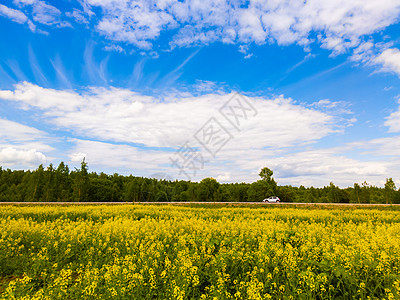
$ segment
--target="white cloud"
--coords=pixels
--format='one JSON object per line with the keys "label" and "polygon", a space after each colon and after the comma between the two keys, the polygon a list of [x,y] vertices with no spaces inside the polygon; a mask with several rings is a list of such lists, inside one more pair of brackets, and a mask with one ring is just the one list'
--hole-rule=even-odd
{"label": "white cloud", "polygon": [[[384,125],[389,127],[389,132],[400,132],[400,106],[399,106],[398,110],[392,113],[387,117],[385,122]],[[399,99],[399,103],[400,105],[400,101]]]}
{"label": "white cloud", "polygon": [[[367,66],[378,68],[377,72],[385,72],[397,74],[400,78],[400,50],[396,48],[391,48],[393,45],[393,43],[378,43],[374,44],[372,41],[368,41],[362,43],[355,49],[353,54],[350,59],[356,62],[360,62]],[[392,89],[390,87],[385,89],[385,91]]]}
{"label": "white cloud", "polygon": [[82,11],[74,8],[72,12],[67,12],[65,13],[67,17],[69,17],[73,19],[78,23],[84,24],[88,24],[89,22],[85,12],[86,11]]}
{"label": "white cloud", "polygon": [[105,46],[104,49],[106,51],[112,52],[125,53],[125,51],[121,46],[117,45],[107,45],[109,46]]}
{"label": "white cloud", "polygon": [[[23,108],[27,110],[31,107],[37,107],[41,109],[53,109],[56,107],[64,111],[72,111],[76,109],[80,105],[81,101],[80,95],[74,92],[68,91],[60,91],[49,89],[45,89],[36,85],[26,82],[17,85],[17,89],[14,91],[8,91],[6,90],[0,91],[0,99],[6,99],[20,101],[20,103],[24,105]],[[42,98],[43,95],[47,98]]]}
{"label": "white cloud", "polygon": [[49,5],[42,1],[35,1],[32,8],[33,20],[40,23],[47,25],[53,25],[57,23],[58,23],[58,19],[61,15],[61,11],[56,8],[56,7]]}
{"label": "white cloud", "polygon": [[[46,133],[37,129],[12,121],[0,118],[0,141],[1,141],[0,145],[6,143],[22,144],[24,145],[27,143],[34,143],[39,140],[42,140],[46,138]],[[49,147],[43,144],[36,144],[36,146],[39,146],[42,151],[51,149]]]}
{"label": "white cloud", "polygon": [[[157,172],[162,172],[173,178],[188,179],[172,165],[171,159],[178,147],[187,142],[201,153],[206,161],[204,168],[191,176],[193,180],[200,180],[205,177],[214,177],[221,181],[234,182],[242,181],[251,182],[257,180],[259,170],[266,166],[272,168],[280,184],[325,186],[331,181],[341,186],[346,186],[366,180],[370,183],[381,185],[386,177],[400,178],[400,165],[397,161],[400,139],[396,137],[353,143],[331,149],[315,149],[319,140],[343,128],[342,121],[352,117],[348,107],[342,108],[346,102],[335,102],[325,99],[317,102],[310,107],[297,104],[292,100],[281,97],[266,99],[259,97],[247,97],[247,101],[258,111],[249,112],[247,120],[241,119],[239,131],[225,120],[218,110],[233,96],[225,93],[197,96],[180,94],[167,96],[162,99],[141,95],[128,90],[112,88],[91,88],[85,91],[58,90],[46,89],[27,83],[18,84],[13,91],[0,91],[0,99],[12,101],[21,104],[24,109],[34,109],[38,118],[59,128],[88,139],[71,138],[68,142],[74,146],[68,152],[71,163],[78,163],[85,157],[92,168],[101,171],[105,169],[111,172],[133,173],[142,176],[149,176]],[[0,118],[0,138],[4,143],[0,145],[4,161],[9,161],[12,153],[16,153],[15,157],[26,155],[25,163],[42,161],[46,151],[51,151],[45,143],[44,133],[33,128]],[[215,118],[232,134],[232,139],[212,158],[193,136],[211,117]]]}
{"label": "white cloud", "polygon": [[0,16],[3,16],[8,18],[13,21],[18,23],[21,24],[27,23],[29,28],[32,32],[36,32],[36,27],[32,21],[21,11],[16,9],[10,8],[4,5],[0,4]]}
{"label": "white cloud", "polygon": [[229,172],[224,172],[226,173],[217,176],[216,179],[219,182],[229,182],[231,179],[231,173]]}
{"label": "white cloud", "polygon": [[239,51],[244,53],[246,60],[254,55],[248,52],[250,43],[258,44],[301,45],[307,52],[311,49],[310,45],[316,41],[321,47],[332,51],[332,56],[354,51],[351,60],[373,65],[383,65],[383,71],[399,72],[398,53],[393,50],[380,53],[389,46],[375,45],[371,35],[399,22],[400,10],[400,0],[383,0],[378,2],[374,0],[338,1],[313,0],[307,1],[298,0],[292,1],[268,1],[252,0],[245,4],[234,1],[204,0],[200,2],[196,0],[181,1],[173,0],[152,2],[128,1],[88,0],[88,6],[100,8],[101,14],[97,14],[97,30],[111,41],[127,43],[150,51],[163,33],[167,33],[168,38],[163,40],[168,42],[171,48],[195,45],[206,45],[216,42],[228,44],[240,44]]}
{"label": "white cloud", "polygon": [[142,144],[149,147],[178,147],[195,134],[205,123],[210,117],[214,116],[235,135],[235,143],[257,147],[289,147],[294,145],[313,142],[339,129],[335,123],[335,119],[329,115],[313,109],[306,108],[282,97],[274,99],[247,98],[258,111],[257,116],[248,119],[246,123],[242,124],[241,133],[231,127],[217,111],[232,97],[232,94],[212,94],[200,96],[171,96],[161,100],[153,97],[143,96],[128,90],[112,88],[92,88],[81,93],[72,91],[47,89],[25,82],[17,85],[14,91],[0,91],[0,99],[15,101],[20,104],[23,109],[39,108],[43,111],[42,115],[43,119],[59,128],[66,129],[80,135],[105,141],[112,141]]}
{"label": "white cloud", "polygon": [[[32,19],[36,22],[49,26],[62,27],[71,27],[70,23],[61,19],[63,13],[59,9],[54,6],[48,4],[44,1],[40,0],[14,0],[13,3],[19,7],[31,7],[32,11],[31,10]],[[77,17],[73,13],[69,17]],[[32,23],[30,26],[34,24]]]}
{"label": "white cloud", "polygon": [[375,62],[379,64],[382,64],[382,67],[384,71],[393,72],[399,75],[400,78],[400,50],[396,48],[391,48],[383,51],[380,55],[375,58]]}
{"label": "white cloud", "polygon": [[[352,143],[340,148],[336,148],[290,152],[253,149],[231,149],[229,146],[214,159],[207,160],[202,170],[198,170],[196,174],[188,172],[193,181],[199,181],[206,177],[216,178],[220,182],[253,182],[259,179],[258,173],[265,165],[274,171],[274,176],[280,185],[288,184],[321,187],[327,185],[332,181],[337,185],[344,187],[351,186],[356,182],[360,183],[366,181],[370,184],[383,186],[386,177],[400,178],[399,163],[395,158],[375,159],[373,155],[368,161],[359,154],[360,159],[350,158],[345,154],[348,149],[358,148],[362,151],[370,148],[378,158],[382,155],[391,147],[385,147],[386,143],[394,145],[392,140],[372,140],[356,144]],[[99,171],[109,170],[113,172],[117,171],[126,174],[134,174],[138,176],[154,176],[157,172],[171,179],[188,179],[184,174],[180,174],[178,169],[171,164],[174,153],[161,149],[157,150],[143,149],[127,145],[117,145],[108,143],[74,139],[75,146],[70,156],[72,162],[78,163],[85,157],[91,169]],[[391,156],[398,155],[398,151],[392,147],[390,153],[385,153]],[[400,139],[397,137],[397,145]]]}
{"label": "white cloud", "polygon": [[15,148],[9,147],[4,148],[0,148],[0,165],[5,167],[18,165],[19,166],[28,166],[35,167],[39,164],[46,163],[46,157],[43,153],[39,152],[34,149],[26,150],[20,150]]}
{"label": "white cloud", "polygon": [[133,44],[140,48],[146,49],[151,47],[151,43],[149,41],[158,37],[160,33],[164,28],[171,27],[175,22],[173,16],[162,10],[157,5],[153,5],[149,3],[140,1],[129,3],[131,2],[95,1],[88,1],[89,4],[96,6],[100,6],[103,10],[104,15],[97,25],[97,29],[108,38],[112,40],[132,43]]}
{"label": "white cloud", "polygon": [[80,152],[73,152],[70,156],[69,155],[71,162],[75,162],[75,163],[79,162],[78,163],[83,161],[83,159],[86,159],[87,155],[86,153]]}
{"label": "white cloud", "polygon": [[26,15],[22,12],[18,10],[10,8],[4,5],[0,4],[0,15],[1,15],[10,19],[15,22],[22,24],[28,21],[28,19]]}
{"label": "white cloud", "polygon": [[[383,70],[399,73],[398,50],[374,45],[373,34],[399,22],[400,10],[400,0],[361,0],[349,1],[343,0],[331,1],[319,0],[269,1],[253,0],[245,3],[234,1],[206,0],[202,1],[194,0],[169,0],[152,2],[132,0],[96,0],[80,1],[83,10],[74,8],[70,11],[63,12],[58,8],[41,0],[13,0],[14,4],[19,7],[32,7],[31,16],[35,22],[48,26],[59,27],[72,26],[65,17],[80,23],[88,24],[89,17],[97,31],[115,44],[108,45],[105,49],[121,51],[124,43],[152,52],[168,47],[172,48],[194,45],[206,45],[216,42],[228,44],[239,44],[247,59],[253,55],[243,50],[252,43],[258,44],[299,45],[309,52],[311,43],[318,43],[321,47],[332,51],[332,56],[354,51],[352,59],[370,65],[383,65]],[[36,31],[36,27],[26,15],[20,11],[1,5],[0,14],[20,23],[27,23],[32,31]],[[153,44],[158,44],[162,48],[154,49]],[[164,32],[166,38],[159,39]],[[40,28],[36,32],[44,32]]]}
{"label": "white cloud", "polygon": [[321,186],[328,185],[331,180],[341,186],[346,186],[354,182],[362,182],[367,179],[370,183],[377,183],[386,177],[389,163],[385,161],[376,161],[372,160],[366,161],[359,160],[347,157],[344,154],[340,153],[340,149],[323,149],[321,150],[313,150],[294,153],[280,157],[276,157],[270,161],[269,165],[275,172],[281,183],[288,183],[298,185],[310,185]]}
{"label": "white cloud", "polygon": [[211,81],[205,80],[196,80],[196,83],[191,86],[191,88],[195,91],[203,94],[206,93],[213,93],[220,94],[224,93],[228,90],[228,86],[224,83],[219,83]]}
{"label": "white cloud", "polygon": [[216,41],[220,41],[224,43],[249,43],[264,44],[268,42],[275,42],[281,45],[286,45],[294,43],[305,46],[312,42],[314,33],[319,33],[318,39],[323,47],[332,50],[337,54],[341,53],[360,44],[360,38],[366,35],[370,35],[390,25],[399,22],[400,4],[399,0],[383,0],[378,3],[374,0],[338,1],[313,0],[309,1],[264,1],[254,0],[245,5],[234,1],[218,1],[212,0],[200,1],[159,1],[155,3],[134,1],[111,1],[91,0],[87,2],[92,6],[101,8],[102,14],[97,29],[111,40],[131,43],[142,48],[150,48],[152,41],[159,37],[163,31],[174,30],[178,29],[178,33],[172,37],[172,45],[182,46],[196,44],[206,44]]}
{"label": "white cloud", "polygon": [[[179,147],[186,142],[201,152],[207,162],[204,169],[193,175],[192,180],[198,180],[211,176],[222,181],[244,181],[251,182],[258,179],[258,171],[264,166],[272,167],[283,183],[306,184],[311,178],[318,177],[314,184],[322,185],[327,181],[349,182],[350,178],[372,177],[371,172],[378,170],[377,176],[381,176],[385,166],[379,163],[366,163],[351,159],[332,151],[300,151],[304,146],[311,147],[313,143],[343,128],[340,123],[350,115],[348,111],[343,112],[342,119],[321,110],[327,108],[334,109],[341,104],[326,100],[318,101],[314,108],[308,108],[282,96],[274,99],[266,99],[259,97],[246,97],[247,101],[257,110],[257,114],[247,112],[247,120],[241,119],[239,131],[224,119],[219,110],[233,95],[224,93],[195,96],[186,94],[166,96],[162,99],[141,95],[128,90],[112,88],[91,88],[82,92],[46,89],[27,83],[17,84],[14,91],[0,91],[0,98],[21,104],[24,109],[38,109],[43,112],[37,116],[58,128],[91,140],[73,139],[69,142],[75,145],[70,152],[70,161],[74,163],[80,162],[85,157],[91,166],[101,170],[105,168],[123,170],[128,174],[134,170],[137,175],[149,176],[156,172],[164,172],[175,178],[187,179],[178,169],[172,166],[170,158]],[[212,158],[193,136],[211,117],[215,117],[230,133],[233,138]],[[301,178],[300,171],[304,174]]]}
{"label": "white cloud", "polygon": [[46,162],[46,155],[42,152],[54,150],[53,148],[46,144],[47,137],[44,132],[28,126],[15,122],[0,118],[0,166],[8,167],[9,166],[30,167],[37,166],[38,164]]}
{"label": "white cloud", "polygon": [[400,136],[394,136],[392,137],[388,137],[375,139],[364,141],[354,142],[347,145],[353,149],[360,149],[361,154],[365,155],[386,156],[386,160],[391,157],[396,157],[396,160],[400,153]]}

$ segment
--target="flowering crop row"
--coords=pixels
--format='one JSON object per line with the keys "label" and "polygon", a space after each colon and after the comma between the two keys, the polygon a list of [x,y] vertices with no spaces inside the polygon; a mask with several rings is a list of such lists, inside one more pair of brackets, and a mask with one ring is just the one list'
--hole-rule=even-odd
{"label": "flowering crop row", "polygon": [[3,206],[0,212],[0,299],[233,299],[334,299],[371,298],[400,299],[400,214],[393,209],[321,208],[316,209],[276,207],[194,207],[123,205],[119,206]]}

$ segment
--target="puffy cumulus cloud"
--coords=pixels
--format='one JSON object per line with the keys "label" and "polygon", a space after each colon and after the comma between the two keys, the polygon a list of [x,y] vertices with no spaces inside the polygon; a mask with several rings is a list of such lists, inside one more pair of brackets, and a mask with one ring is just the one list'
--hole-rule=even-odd
{"label": "puffy cumulus cloud", "polygon": [[331,133],[341,129],[335,122],[336,118],[317,110],[305,107],[283,97],[278,97],[274,99],[266,99],[258,97],[249,97],[246,102],[242,100],[243,105],[251,105],[255,111],[247,112],[246,118],[240,109],[236,111],[238,122],[241,117],[240,131],[227,121],[219,111],[234,95],[225,93],[196,96],[185,95],[167,96],[163,100],[153,97],[140,95],[129,90],[112,88],[93,88],[80,92],[46,89],[27,83],[22,83],[15,86],[15,90],[11,91],[5,90],[0,92],[0,99],[14,101],[21,104],[22,109],[39,108],[42,112],[42,118],[58,127],[89,138],[95,138],[99,140],[140,144],[149,147],[178,147],[189,139],[193,139],[193,135],[212,117],[218,120],[236,138],[233,144],[246,148],[284,147],[313,142]]}
{"label": "puffy cumulus cloud", "polygon": [[0,148],[0,165],[5,167],[12,166],[10,167],[19,166],[26,166],[35,167],[39,164],[46,163],[47,160],[45,155],[43,153],[39,152],[34,149],[25,150],[17,149],[12,147]]}
{"label": "puffy cumulus cloud", "polygon": [[396,48],[390,48],[385,50],[375,58],[375,62],[382,65],[383,72],[384,71],[393,72],[397,74],[400,78],[400,50]]}
{"label": "puffy cumulus cloud", "polygon": [[46,162],[47,158],[45,153],[54,150],[52,146],[49,145],[49,139],[46,133],[37,129],[12,121],[0,118],[0,166],[7,167],[30,168]]}
{"label": "puffy cumulus cloud", "polygon": [[316,36],[323,47],[332,50],[337,54],[345,51],[360,44],[360,38],[383,29],[392,24],[398,22],[400,10],[400,0],[384,0],[377,2],[373,0],[337,1],[312,0],[308,1],[297,0],[293,1],[223,1],[211,0],[199,1],[195,0],[181,1],[176,0],[158,1],[130,1],[88,0],[89,6],[101,8],[102,14],[97,26],[97,30],[113,41],[130,43],[141,48],[150,48],[153,42],[164,31],[178,32],[172,36],[171,46],[182,46],[196,44],[206,44],[216,41],[220,41],[224,43],[250,43],[263,44],[269,42],[275,42],[281,45],[296,44],[307,46]]}
{"label": "puffy cumulus cloud", "polygon": [[358,47],[354,49],[353,54],[350,58],[353,61],[362,63],[367,66],[373,67],[377,67],[379,69],[375,72],[385,72],[397,74],[400,78],[400,50],[396,48],[392,48],[393,44],[392,42],[384,43],[378,43],[374,44],[371,40],[366,42],[361,43]]}

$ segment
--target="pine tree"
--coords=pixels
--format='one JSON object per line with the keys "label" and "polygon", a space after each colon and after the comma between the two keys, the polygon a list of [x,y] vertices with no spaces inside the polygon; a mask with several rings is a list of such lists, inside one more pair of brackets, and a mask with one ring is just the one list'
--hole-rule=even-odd
{"label": "pine tree", "polygon": [[74,173],[73,193],[74,198],[73,201],[81,202],[85,202],[88,201],[89,181],[88,167],[84,157],[81,163],[81,168],[76,170]]}

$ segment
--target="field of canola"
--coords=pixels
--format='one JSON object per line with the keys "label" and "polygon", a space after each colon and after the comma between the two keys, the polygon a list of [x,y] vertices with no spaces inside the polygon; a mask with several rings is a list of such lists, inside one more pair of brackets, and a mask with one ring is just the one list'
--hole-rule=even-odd
{"label": "field of canola", "polygon": [[112,205],[96,206],[10,206],[0,206],[0,299],[354,299],[400,299],[400,211],[393,208],[287,207],[270,205],[258,207],[200,206]]}

